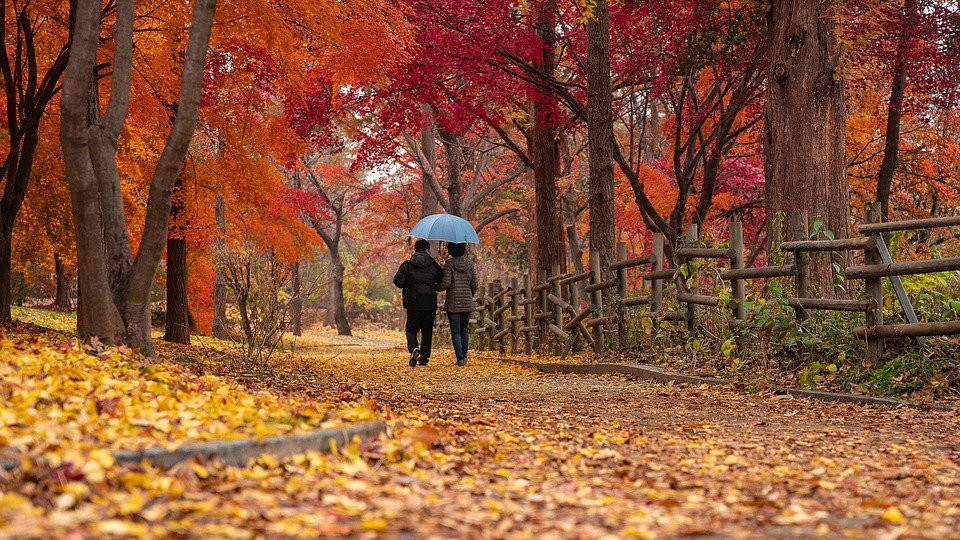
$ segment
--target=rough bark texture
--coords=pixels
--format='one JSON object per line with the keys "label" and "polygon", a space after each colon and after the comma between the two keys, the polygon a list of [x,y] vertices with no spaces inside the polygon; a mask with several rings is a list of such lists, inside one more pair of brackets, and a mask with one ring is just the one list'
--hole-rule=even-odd
{"label": "rough bark texture", "polygon": [[[127,234],[124,216],[114,197],[117,189],[116,160],[117,138],[124,124],[129,100],[132,58],[134,5],[132,0],[118,0],[114,37],[111,92],[106,111],[102,118],[90,114],[89,100],[93,79],[101,20],[98,2],[78,2],[74,32],[61,101],[61,137],[65,166],[70,186],[78,253],[79,283],[84,293],[78,327],[82,337],[97,337],[107,344],[122,343],[141,348],[148,355],[153,354],[149,308],[151,287],[165,247],[173,188],[197,122],[206,53],[215,8],[216,0],[197,0],[194,6],[187,47],[184,58],[180,92],[175,120],[150,182],[143,229],[137,253],[133,258],[128,242],[120,238]],[[129,268],[121,271],[127,260],[133,260]]]}
{"label": "rough bark texture", "polygon": [[613,136],[613,121],[611,103],[611,79],[609,59],[609,29],[607,0],[597,0],[592,17],[586,24],[587,46],[587,93],[588,97],[587,114],[589,165],[589,211],[590,249],[600,254],[601,269],[606,270],[615,256],[615,229],[613,159],[609,142]]}
{"label": "rough bark texture", "polygon": [[55,297],[51,307],[57,310],[64,311],[70,311],[73,307],[70,295],[70,279],[67,273],[65,264],[59,254],[55,252],[54,256],[56,288]]}
{"label": "rough bark texture", "polygon": [[328,287],[326,324],[337,327],[338,335],[351,336],[352,332],[346,313],[343,286],[345,269],[339,253],[339,246],[332,246],[328,243],[330,262],[328,273]]}
{"label": "rough bark texture", "polygon": [[439,133],[444,150],[445,164],[445,185],[447,192],[447,199],[449,203],[448,213],[458,216],[463,216],[462,199],[463,201],[461,177],[465,162],[465,154],[464,143],[461,136],[441,129]]}
{"label": "rough bark texture", "polygon": [[[537,275],[541,270],[549,273],[554,265],[564,266],[564,248],[562,214],[560,210],[560,196],[557,180],[560,164],[557,140],[556,117],[556,106],[549,98],[536,91],[531,97],[529,156],[533,164],[535,191],[536,244],[535,268]],[[546,81],[553,79],[556,63],[556,0],[547,0],[541,4],[534,14],[534,24],[543,43],[541,53],[535,60],[535,66]]]}
{"label": "rough bark texture", "polygon": [[213,312],[212,333],[214,337],[225,339],[229,338],[228,323],[226,314],[227,290],[223,267],[223,255],[225,248],[225,212],[223,196],[217,195],[214,202],[215,217],[217,225],[218,233],[214,240],[215,279],[213,289]]}
{"label": "rough bark texture", "polygon": [[881,215],[881,221],[889,221],[889,203],[892,184],[898,163],[899,146],[903,99],[906,79],[906,71],[904,62],[900,60],[895,69],[892,81],[885,135],[884,154],[878,174],[876,194],[876,200],[880,203]]}
{"label": "rough bark texture", "polygon": [[[778,220],[777,216],[807,210],[812,218],[820,216],[837,237],[847,237],[849,233],[849,188],[846,173],[844,152],[845,116],[844,87],[837,34],[836,3],[822,0],[774,0],[768,13],[768,31],[769,63],[765,142],[768,220]],[[829,257],[817,257],[811,263],[811,284],[821,295],[835,295],[833,272]]]}
{"label": "rough bark texture", "polygon": [[190,326],[189,307],[187,295],[187,247],[183,232],[177,223],[183,208],[182,202],[179,198],[182,193],[183,185],[182,178],[178,178],[175,190],[178,196],[173,205],[168,230],[166,271],[166,299],[165,332],[163,339],[170,342],[186,344],[190,344]]}

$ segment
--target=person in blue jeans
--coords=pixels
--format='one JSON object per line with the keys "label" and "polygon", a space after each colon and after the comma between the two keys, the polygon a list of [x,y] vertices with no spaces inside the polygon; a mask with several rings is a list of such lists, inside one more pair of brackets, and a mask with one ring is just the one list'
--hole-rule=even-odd
{"label": "person in blue jeans", "polygon": [[447,243],[449,256],[444,265],[442,279],[437,287],[437,291],[446,291],[445,308],[450,323],[453,345],[456,356],[456,364],[461,367],[467,363],[469,333],[469,321],[474,308],[474,297],[477,287],[477,280],[475,267],[472,261],[464,257],[466,250],[466,244],[460,243]]}

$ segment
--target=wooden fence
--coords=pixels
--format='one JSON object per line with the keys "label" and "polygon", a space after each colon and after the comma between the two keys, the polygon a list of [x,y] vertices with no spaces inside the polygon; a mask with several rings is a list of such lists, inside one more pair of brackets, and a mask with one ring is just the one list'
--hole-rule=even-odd
{"label": "wooden fence", "polygon": [[[810,310],[827,310],[865,313],[865,323],[852,329],[853,336],[865,340],[867,359],[878,359],[882,354],[885,339],[960,334],[960,321],[918,322],[899,276],[960,270],[960,257],[906,262],[892,261],[883,235],[892,232],[960,225],[960,216],[880,223],[878,205],[871,205],[866,223],[859,226],[860,237],[837,239],[810,239],[807,214],[792,216],[788,223],[788,239],[779,246],[783,264],[746,269],[742,223],[729,223],[727,247],[700,246],[697,225],[689,225],[684,242],[674,250],[677,266],[667,266],[663,234],[655,233],[650,255],[627,259],[625,244],[619,244],[617,258],[606,273],[601,273],[598,253],[590,253],[590,270],[580,273],[565,272],[557,266],[548,274],[542,272],[535,284],[525,276],[491,281],[478,290],[475,325],[480,350],[531,354],[537,349],[554,351],[564,357],[579,344],[590,346],[598,355],[614,345],[618,350],[628,346],[627,322],[633,317],[651,318],[654,332],[665,322],[683,322],[692,336],[697,332],[697,312],[702,306],[719,307],[724,299],[698,291],[695,260],[711,259],[727,264],[718,277],[731,289],[727,305],[733,325],[746,324],[746,281],[773,278],[791,278],[795,294],[788,299],[798,321],[808,319]],[[859,299],[822,298],[811,295],[809,280],[810,254],[816,252],[862,252],[863,263],[842,270],[845,279],[865,282]],[[889,278],[908,322],[903,324],[883,324],[883,278]],[[630,272],[639,272],[644,285],[638,295],[628,291]],[[674,287],[674,308],[665,305],[664,292],[667,287]]]}

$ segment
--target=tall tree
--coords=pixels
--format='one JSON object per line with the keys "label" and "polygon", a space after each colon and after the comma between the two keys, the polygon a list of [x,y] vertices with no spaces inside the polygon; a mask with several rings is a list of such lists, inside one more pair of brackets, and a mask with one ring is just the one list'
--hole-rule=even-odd
{"label": "tall tree", "polygon": [[[8,2],[4,0],[0,4],[0,34],[4,47],[0,62],[4,91],[3,95],[5,108],[4,126],[7,132],[6,154],[0,166],[0,179],[4,183],[0,200],[0,321],[10,320],[12,243],[14,225],[26,195],[35,156],[40,139],[38,133],[42,118],[48,106],[60,90],[62,76],[67,66],[70,38],[69,21],[73,20],[74,2],[55,0],[39,2]],[[100,18],[99,4],[93,6]]]}
{"label": "tall tree", "polygon": [[166,245],[167,256],[166,261],[166,308],[164,340],[176,343],[189,344],[191,328],[187,292],[187,243],[181,222],[184,206],[183,179],[179,174],[174,188],[170,220]]}
{"label": "tall tree", "polygon": [[[837,4],[832,2],[796,0],[773,0],[768,15],[769,63],[765,142],[768,221],[777,220],[778,216],[807,211],[811,217],[818,216],[838,238],[849,235],[849,190],[844,152],[845,123],[844,77],[838,35]],[[833,270],[830,259],[823,257],[814,260],[812,282],[822,295],[835,295]]]}
{"label": "tall tree", "polygon": [[180,94],[177,103],[177,112],[168,138],[151,179],[143,228],[135,258],[129,245],[127,225],[118,191],[120,182],[116,153],[118,137],[124,125],[129,102],[131,82],[134,16],[134,0],[118,0],[114,36],[111,88],[106,113],[99,119],[99,110],[90,118],[88,107],[90,92],[93,86],[101,20],[98,2],[79,2],[61,102],[61,140],[73,207],[78,253],[79,282],[83,295],[78,314],[78,330],[83,337],[97,337],[105,343],[126,343],[152,355],[153,348],[150,332],[150,292],[166,239],[173,189],[197,122],[204,71],[204,63],[217,0],[195,0],[187,46],[183,59]]}
{"label": "tall tree", "polygon": [[586,29],[587,115],[589,175],[589,194],[590,250],[600,254],[600,266],[606,270],[615,256],[615,242],[614,185],[612,147],[614,142],[611,86],[609,32],[609,17],[607,0],[596,0],[587,16]]}

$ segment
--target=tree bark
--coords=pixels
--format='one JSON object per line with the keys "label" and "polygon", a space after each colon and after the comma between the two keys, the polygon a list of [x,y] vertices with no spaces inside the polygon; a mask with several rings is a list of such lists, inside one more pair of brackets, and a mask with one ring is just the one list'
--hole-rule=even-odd
{"label": "tree bark", "polygon": [[891,88],[886,126],[883,159],[878,174],[876,193],[876,200],[880,203],[882,221],[889,221],[889,206],[891,189],[898,162],[899,147],[903,100],[906,80],[906,70],[905,63],[902,59],[895,68]]}
{"label": "tree bark", "polygon": [[66,271],[66,267],[59,253],[54,254],[56,288],[55,297],[51,307],[57,310],[64,311],[70,311],[73,307],[70,295],[70,281]]}
{"label": "tree bark", "polygon": [[613,160],[609,143],[613,135],[611,80],[609,57],[609,29],[607,0],[596,0],[592,16],[586,23],[587,97],[587,119],[589,163],[589,205],[590,249],[600,254],[601,269],[606,271],[615,257],[615,225]]}
{"label": "tree bark", "polygon": [[[563,224],[559,201],[560,197],[557,180],[560,165],[557,138],[557,107],[550,96],[545,95],[539,90],[534,90],[531,96],[530,130],[528,155],[533,163],[535,194],[536,241],[535,276],[541,271],[550,272],[554,265],[564,266]],[[556,66],[556,44],[557,0],[546,0],[534,11],[534,25],[542,43],[541,52],[534,61],[536,68],[545,82],[553,79]]]}
{"label": "tree bark", "polygon": [[463,202],[461,178],[465,160],[462,136],[440,129],[439,133],[444,149],[445,165],[445,181],[450,214],[457,216],[463,216],[462,202]]}
{"label": "tree bark", "polygon": [[[175,120],[150,182],[144,224],[136,257],[132,257],[129,246],[119,240],[118,227],[127,225],[114,200],[117,138],[124,124],[129,98],[131,79],[134,5],[132,0],[118,0],[114,39],[114,51],[110,99],[104,116],[89,127],[87,101],[93,80],[101,21],[98,2],[79,2],[61,102],[61,141],[73,205],[78,254],[79,281],[84,293],[78,329],[83,337],[97,337],[107,344],[124,343],[153,355],[149,307],[151,287],[165,247],[173,188],[197,123],[206,52],[216,4],[216,0],[196,0],[192,15]],[[133,260],[129,269],[119,273],[117,261]]]}
{"label": "tree bark", "polygon": [[[845,164],[845,102],[836,13],[830,1],[774,0],[768,13],[769,68],[765,126],[766,190],[768,230],[774,231],[773,222],[804,210],[824,220],[824,226],[840,238],[849,236],[849,188]],[[833,269],[829,257],[817,257],[811,263],[811,283],[822,295],[835,296]]]}
{"label": "tree bark", "polygon": [[225,209],[222,195],[217,195],[214,202],[215,216],[218,232],[214,240],[214,254],[215,276],[213,291],[213,310],[212,333],[214,337],[226,340],[229,336],[229,328],[226,314],[227,296],[226,280],[224,275],[223,260],[225,249]]}
{"label": "tree bark", "polygon": [[[437,213],[440,205],[439,199],[433,188],[431,179],[435,173],[436,167],[436,138],[434,132],[434,123],[431,117],[431,121],[424,126],[421,131],[421,144],[422,152],[425,158],[425,163],[423,163],[422,180],[421,209],[421,218]],[[429,105],[424,107],[429,110]]]}
{"label": "tree bark", "polygon": [[328,270],[328,281],[327,312],[326,317],[329,326],[335,326],[339,335],[351,336],[352,332],[346,312],[343,288],[345,269],[339,251],[339,245],[333,245],[327,242],[330,256],[330,262]]}
{"label": "tree bark", "polygon": [[165,333],[163,339],[170,342],[186,344],[190,344],[190,326],[189,307],[187,293],[187,247],[183,232],[178,222],[183,209],[183,202],[178,198],[182,196],[183,184],[182,177],[178,177],[175,189],[175,194],[179,197],[173,201],[168,231],[167,248],[167,261]]}

